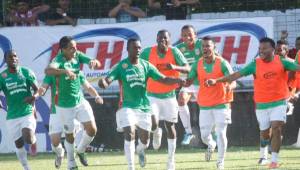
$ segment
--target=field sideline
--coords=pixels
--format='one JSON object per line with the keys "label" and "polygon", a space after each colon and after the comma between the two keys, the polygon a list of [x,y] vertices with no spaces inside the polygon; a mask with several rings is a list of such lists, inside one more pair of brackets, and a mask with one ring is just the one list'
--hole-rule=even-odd
{"label": "field sideline", "polygon": [[[258,147],[230,147],[227,152],[227,156],[225,160],[225,169],[233,170],[262,170],[267,169],[267,166],[258,166],[257,163],[259,156]],[[204,149],[178,148],[176,152],[176,170],[199,170],[216,169],[215,162],[217,155],[215,151],[212,162],[204,162]],[[103,152],[99,153],[88,153],[89,165],[88,167],[82,167],[78,161],[79,169],[86,170],[126,170],[127,168],[125,157],[122,152]],[[293,170],[300,169],[300,149],[296,149],[288,147],[283,147],[280,156],[281,170]],[[166,169],[167,151],[168,150],[162,149],[158,151],[148,150],[147,153],[147,164],[144,170],[161,170]],[[40,154],[34,158],[29,156],[29,163],[32,169],[33,170],[55,170],[54,163],[54,154],[48,153]],[[0,154],[0,170],[22,170],[21,166],[16,157],[15,154]],[[66,160],[65,158],[61,169],[66,170]],[[137,156],[136,159],[136,170],[141,169],[138,164]]]}

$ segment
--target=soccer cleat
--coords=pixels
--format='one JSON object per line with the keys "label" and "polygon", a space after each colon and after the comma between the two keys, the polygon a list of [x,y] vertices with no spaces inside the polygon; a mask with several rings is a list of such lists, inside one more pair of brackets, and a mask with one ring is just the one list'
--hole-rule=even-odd
{"label": "soccer cleat", "polygon": [[37,154],[37,148],[36,141],[35,143],[30,145],[29,150],[30,155],[32,156],[36,156]]}
{"label": "soccer cleat", "polygon": [[205,154],[205,159],[208,163],[211,159],[213,151],[214,152],[216,145],[215,143],[213,146],[208,146],[207,150]]}
{"label": "soccer cleat", "polygon": [[56,155],[55,162],[55,168],[58,169],[61,167],[61,164],[64,157],[65,150],[62,148],[62,150],[61,155]]}
{"label": "soccer cleat", "polygon": [[279,164],[276,162],[271,162],[269,165],[269,169],[275,169],[279,168]]}
{"label": "soccer cleat", "polygon": [[222,161],[218,161],[216,165],[217,166],[217,170],[224,170],[224,162]]}
{"label": "soccer cleat", "polygon": [[146,163],[146,158],[144,150],[143,150],[138,153],[139,163],[141,167],[145,167]]}
{"label": "soccer cleat", "polygon": [[78,170],[78,166],[74,166],[76,167],[72,167],[67,170]]}
{"label": "soccer cleat", "polygon": [[184,136],[183,141],[182,139],[181,145],[189,145],[191,141],[194,137],[194,135],[190,133],[185,133]]}
{"label": "soccer cleat", "polygon": [[259,165],[265,165],[269,164],[269,163],[268,159],[264,158],[260,158],[258,162]]}
{"label": "soccer cleat", "polygon": [[77,157],[78,156],[80,161],[83,166],[88,166],[88,162],[86,157],[86,153],[77,153]]}
{"label": "soccer cleat", "polygon": [[153,139],[152,144],[154,149],[157,150],[160,148],[162,135],[162,130],[163,129],[159,128],[153,132]]}

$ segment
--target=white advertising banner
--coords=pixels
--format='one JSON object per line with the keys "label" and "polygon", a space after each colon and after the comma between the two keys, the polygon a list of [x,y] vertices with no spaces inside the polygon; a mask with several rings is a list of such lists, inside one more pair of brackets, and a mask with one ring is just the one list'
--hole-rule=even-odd
{"label": "white advertising banner", "polygon": [[[83,25],[74,27],[70,26],[18,27],[0,28],[0,70],[5,69],[5,62],[3,56],[4,52],[10,49],[15,49],[18,55],[21,65],[31,68],[35,73],[40,83],[44,76],[44,70],[51,60],[58,53],[58,42],[61,37],[66,35],[71,36],[76,40],[78,49],[93,58],[97,58],[102,63],[102,67],[97,70],[91,70],[84,64],[83,70],[88,80],[95,85],[99,77],[106,75],[112,66],[127,57],[126,43],[129,38],[140,38],[142,42],[142,47],[148,47],[156,44],[156,35],[159,30],[164,29],[168,30],[171,34],[171,39],[173,46],[180,42],[180,35],[181,27],[187,24],[193,25],[199,38],[209,35],[215,38],[218,52],[226,59],[228,60],[235,71],[239,70],[246,64],[253,60],[258,54],[259,39],[266,37],[273,38],[273,19],[269,17],[264,17],[260,18],[252,18],[212,20],[194,20],[172,21],[140,22],[117,24]],[[45,151],[50,149],[50,143],[46,128],[49,120],[49,96],[38,100],[37,105],[39,116],[37,130],[38,136],[43,146],[38,147],[38,151]],[[244,91],[248,91],[252,89],[252,76],[241,79],[238,83],[238,89]],[[8,152],[1,146],[6,146],[3,134],[7,134],[0,128],[0,152]],[[3,117],[1,115],[0,123],[3,123]],[[115,82],[114,89],[118,89]]]}

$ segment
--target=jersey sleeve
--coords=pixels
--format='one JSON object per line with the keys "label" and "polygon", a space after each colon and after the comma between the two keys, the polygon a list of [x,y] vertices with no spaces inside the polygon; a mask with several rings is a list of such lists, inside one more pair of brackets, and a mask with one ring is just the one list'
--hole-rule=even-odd
{"label": "jersey sleeve", "polygon": [[46,75],[43,80],[43,84],[52,85],[54,83],[53,80],[54,78],[51,76]]}
{"label": "jersey sleeve", "polygon": [[182,53],[178,48],[174,47],[172,49],[173,54],[175,58],[176,64],[180,66],[182,66],[188,64],[187,60],[186,59]]}
{"label": "jersey sleeve", "polygon": [[293,71],[297,70],[298,64],[292,61],[285,58],[282,58],[280,59],[283,65],[286,70]]}
{"label": "jersey sleeve", "polygon": [[89,64],[90,60],[91,61],[90,57],[83,53],[79,51],[77,52],[78,54],[77,53],[79,60],[80,63]]}
{"label": "jersey sleeve", "polygon": [[120,63],[115,65],[114,65],[108,75],[108,76],[106,77],[112,81],[118,79],[120,79],[120,73],[119,69],[120,71],[119,67]]}
{"label": "jersey sleeve", "polygon": [[188,75],[188,79],[197,79],[198,74],[197,76],[197,70],[198,62],[195,62],[192,66],[191,70]]}
{"label": "jersey sleeve", "polygon": [[159,72],[157,68],[150,63],[148,63],[148,72],[147,77],[150,77],[154,79],[154,80],[158,80],[164,78],[165,76]]}
{"label": "jersey sleeve", "polygon": [[239,72],[242,76],[246,76],[251,74],[255,74],[256,68],[256,63],[254,59],[252,62],[251,62],[239,71]]}
{"label": "jersey sleeve", "polygon": [[233,73],[232,67],[231,66],[227,60],[222,60],[221,65],[222,71],[225,76],[229,75]]}
{"label": "jersey sleeve", "polygon": [[149,47],[147,48],[146,48],[141,52],[140,57],[140,58],[145,60],[148,61],[149,61],[149,59],[151,48]]}

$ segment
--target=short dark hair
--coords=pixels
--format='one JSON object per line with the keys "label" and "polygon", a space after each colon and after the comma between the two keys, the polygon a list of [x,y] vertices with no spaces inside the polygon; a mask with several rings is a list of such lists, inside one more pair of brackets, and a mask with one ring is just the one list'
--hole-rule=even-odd
{"label": "short dark hair", "polygon": [[60,39],[59,44],[60,49],[66,48],[71,41],[74,40],[71,36],[64,36]]}
{"label": "short dark hair", "polygon": [[288,45],[288,41],[284,40],[278,40],[277,43],[277,45]]}
{"label": "short dark hair", "polygon": [[160,30],[159,30],[157,34],[157,36],[163,33],[168,33],[169,36],[171,36],[171,34],[168,30],[164,29]]}
{"label": "short dark hair", "polygon": [[12,49],[10,50],[5,51],[4,56],[4,60],[6,60],[8,56],[14,52],[16,51]]}
{"label": "short dark hair", "polygon": [[182,31],[186,29],[190,29],[189,28],[193,29],[194,32],[196,32],[195,28],[194,27],[194,26],[187,24],[188,25],[184,25],[181,30]]}
{"label": "short dark hair", "polygon": [[273,39],[266,37],[263,38],[259,40],[261,41],[258,42],[263,43],[269,43],[272,47],[273,48],[275,49],[275,43]]}
{"label": "short dark hair", "polygon": [[127,41],[127,49],[132,42],[136,42],[139,41],[140,43],[141,40],[137,38],[129,38]]}
{"label": "short dark hair", "polygon": [[211,41],[215,43],[214,38],[210,36],[206,36],[201,39],[204,41]]}

